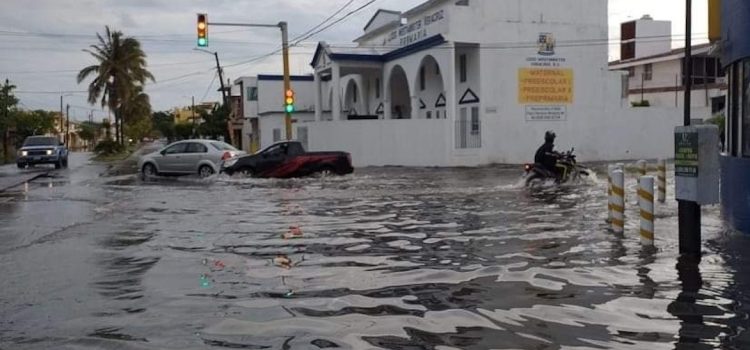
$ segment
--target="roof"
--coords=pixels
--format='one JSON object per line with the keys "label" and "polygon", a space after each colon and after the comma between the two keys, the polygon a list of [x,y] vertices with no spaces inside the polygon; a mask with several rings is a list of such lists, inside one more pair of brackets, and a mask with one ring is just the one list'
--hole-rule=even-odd
{"label": "roof", "polygon": [[333,60],[363,61],[376,62],[387,62],[393,60],[436,46],[440,45],[446,42],[445,38],[440,34],[431,37],[407,46],[402,47],[382,48],[362,47],[340,48],[333,48],[324,42],[320,42],[311,62],[311,66],[315,67],[320,54],[324,53]]}
{"label": "roof", "polygon": [[382,9],[378,9],[376,12],[367,23],[362,30],[366,31],[377,17],[382,13],[397,15],[401,16],[401,12],[389,10]]}
{"label": "roof", "polygon": [[[284,79],[284,75],[257,75],[258,81],[280,81]],[[314,81],[314,77],[311,75],[291,75],[290,78],[291,81]]]}
{"label": "roof", "polygon": [[[684,57],[685,51],[685,47],[675,49],[659,54],[634,59],[613,61],[608,64],[611,66],[621,66],[622,68],[639,65],[647,61],[664,61],[676,58]],[[702,51],[708,51],[712,44],[707,43],[705,44],[693,45],[692,48],[694,54],[699,53],[704,53]]]}
{"label": "roof", "polygon": [[[448,0],[429,0],[407,11],[400,14],[402,18],[407,18],[432,7],[438,5]],[[391,29],[393,28],[397,28],[401,25],[400,20],[395,20],[380,27],[365,33],[352,41],[358,42],[362,40]],[[372,21],[375,17],[374,17],[369,21]],[[367,29],[367,26],[364,28]]]}

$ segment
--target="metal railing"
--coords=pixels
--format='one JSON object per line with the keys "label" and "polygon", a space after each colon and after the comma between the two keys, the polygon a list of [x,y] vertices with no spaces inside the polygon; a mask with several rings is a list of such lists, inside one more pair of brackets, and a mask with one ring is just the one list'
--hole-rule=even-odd
{"label": "metal railing", "polygon": [[477,120],[467,120],[465,121],[456,121],[455,128],[455,140],[457,149],[467,149],[480,148],[482,147],[481,136],[481,122]]}

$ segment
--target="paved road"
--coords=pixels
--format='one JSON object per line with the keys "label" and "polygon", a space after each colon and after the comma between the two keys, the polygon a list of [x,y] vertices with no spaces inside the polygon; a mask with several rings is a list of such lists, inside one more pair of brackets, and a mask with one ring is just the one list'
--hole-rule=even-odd
{"label": "paved road", "polygon": [[[114,177],[107,165],[89,162],[87,154],[74,154],[68,168],[0,193],[0,349],[315,349],[339,347],[345,349],[673,349],[750,349],[750,238],[725,233],[715,206],[704,209],[704,260],[698,265],[675,266],[677,246],[675,200],[657,208],[657,251],[641,248],[635,220],[630,220],[625,236],[615,237],[604,229],[606,210],[604,181],[592,181],[573,186],[529,190],[518,186],[518,168],[501,167],[473,169],[359,169],[351,176],[286,180],[167,178],[144,182],[121,166]],[[638,217],[636,208],[629,203],[628,218]],[[634,193],[634,179],[628,178],[628,193]]]}
{"label": "paved road", "polygon": [[0,192],[4,191],[17,186],[41,176],[44,176],[54,169],[52,166],[42,166],[25,169],[18,169],[15,164],[9,164],[7,165],[0,166]]}

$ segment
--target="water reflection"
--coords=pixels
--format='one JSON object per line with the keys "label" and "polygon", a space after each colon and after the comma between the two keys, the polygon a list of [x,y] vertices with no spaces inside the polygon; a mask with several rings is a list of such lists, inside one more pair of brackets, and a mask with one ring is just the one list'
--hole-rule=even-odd
{"label": "water reflection", "polygon": [[[478,349],[501,348],[542,349],[588,348],[663,349],[697,346],[741,346],[746,327],[747,284],[740,284],[738,262],[727,257],[743,254],[749,245],[734,244],[731,255],[721,243],[706,247],[709,257],[700,263],[680,262],[675,270],[676,249],[674,208],[662,205],[656,249],[642,248],[632,222],[622,237],[607,232],[605,183],[587,182],[571,186],[527,189],[515,185],[518,173],[516,168],[493,167],[480,169],[367,169],[343,178],[268,180],[216,178],[213,182],[181,180],[144,183],[121,181],[107,185],[130,200],[115,217],[122,229],[103,236],[96,289],[119,307],[146,309],[126,321],[118,314],[107,315],[105,321],[130,324],[101,330],[102,335],[126,334],[134,339],[184,341],[195,347],[256,348],[293,348]],[[133,320],[148,322],[150,331],[133,326]]]}

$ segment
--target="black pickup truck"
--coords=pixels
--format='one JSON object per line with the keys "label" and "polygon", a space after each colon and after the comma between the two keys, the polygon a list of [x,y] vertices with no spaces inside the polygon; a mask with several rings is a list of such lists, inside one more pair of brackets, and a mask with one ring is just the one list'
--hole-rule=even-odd
{"label": "black pickup truck", "polygon": [[306,152],[300,142],[294,141],[285,141],[276,143],[255,154],[225,160],[220,170],[228,175],[243,174],[247,176],[281,178],[288,178],[308,176],[314,174],[330,174],[345,175],[353,172],[350,154],[345,152]]}

